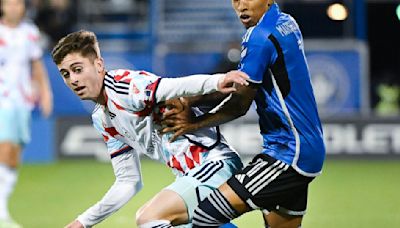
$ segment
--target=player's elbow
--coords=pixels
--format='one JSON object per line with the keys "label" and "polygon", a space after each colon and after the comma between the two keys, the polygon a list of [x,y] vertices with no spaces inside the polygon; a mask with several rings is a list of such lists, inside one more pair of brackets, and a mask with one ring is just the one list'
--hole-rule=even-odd
{"label": "player's elbow", "polygon": [[235,97],[234,95],[233,99],[236,100],[232,103],[234,103],[234,107],[230,108],[231,112],[232,110],[232,115],[236,118],[243,116],[247,113],[250,107],[251,103],[250,101],[250,103],[245,100],[241,99],[240,98],[239,96]]}
{"label": "player's elbow", "polygon": [[250,107],[243,104],[239,104],[237,110],[236,108],[237,117],[239,117],[243,116],[248,112],[249,108]]}
{"label": "player's elbow", "polygon": [[136,193],[137,193],[143,188],[143,184],[140,177],[139,178],[135,178],[130,181],[130,184],[132,188],[131,193],[133,197]]}
{"label": "player's elbow", "polygon": [[127,190],[126,193],[129,198],[131,198],[135,195],[143,188],[143,184],[141,180],[140,176],[131,176],[130,178],[118,179],[117,178],[117,182],[119,182],[127,187],[126,190]]}

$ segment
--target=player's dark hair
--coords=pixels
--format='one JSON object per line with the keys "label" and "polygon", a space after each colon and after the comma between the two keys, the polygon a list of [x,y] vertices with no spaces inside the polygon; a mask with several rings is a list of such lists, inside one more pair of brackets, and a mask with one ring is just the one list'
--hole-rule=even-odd
{"label": "player's dark hair", "polygon": [[93,62],[100,54],[97,38],[94,33],[86,30],[81,30],[76,32],[71,33],[64,37],[60,39],[53,49],[52,54],[53,61],[58,65],[62,62],[66,55],[73,53],[78,53],[85,57],[89,57]]}

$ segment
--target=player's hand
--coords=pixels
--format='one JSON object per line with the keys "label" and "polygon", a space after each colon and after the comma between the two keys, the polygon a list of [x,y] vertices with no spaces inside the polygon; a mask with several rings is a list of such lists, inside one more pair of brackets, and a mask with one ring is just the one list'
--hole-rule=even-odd
{"label": "player's hand", "polygon": [[53,102],[52,95],[50,91],[46,91],[41,94],[40,95],[39,101],[42,114],[46,118],[50,116],[53,110]]}
{"label": "player's hand", "polygon": [[76,220],[72,222],[66,226],[64,227],[67,228],[84,228],[84,226],[77,220]]}
{"label": "player's hand", "polygon": [[164,127],[159,131],[163,134],[170,132],[173,132],[173,136],[168,140],[171,142],[175,141],[178,137],[186,133],[192,132],[197,130],[196,124],[193,123],[193,114],[189,105],[187,99],[183,98],[178,99],[180,100],[176,99],[172,102],[169,103],[169,109],[165,112],[164,112],[161,124]]}
{"label": "player's hand", "polygon": [[227,73],[224,76],[220,77],[218,84],[218,91],[222,92],[222,93],[226,94],[237,91],[236,90],[236,88],[234,86],[235,83],[241,85],[245,86],[249,85],[249,82],[247,81],[249,78],[249,76],[245,73],[241,71],[231,71]]}

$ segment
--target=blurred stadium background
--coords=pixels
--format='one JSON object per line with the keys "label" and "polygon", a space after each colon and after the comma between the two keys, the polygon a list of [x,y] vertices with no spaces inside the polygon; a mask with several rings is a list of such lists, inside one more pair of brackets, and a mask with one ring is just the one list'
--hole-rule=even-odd
{"label": "blurred stadium background", "polygon": [[[400,227],[400,178],[400,120],[399,116],[400,80],[400,0],[277,0],[283,11],[290,13],[296,18],[303,32],[305,47],[318,104],[323,123],[328,156],[323,174],[311,185],[310,194],[309,213],[303,224],[304,228],[335,227]],[[108,69],[123,67],[150,71],[163,76],[176,77],[189,74],[222,72],[235,68],[240,55],[240,40],[244,31],[227,0],[29,0],[28,14],[39,26],[43,33],[43,45],[49,51],[57,39],[69,32],[82,28],[97,32]],[[33,140],[25,150],[17,189],[12,199],[11,209],[16,219],[26,227],[62,227],[101,197],[113,182],[113,176],[102,139],[91,126],[90,115],[93,104],[79,101],[63,84],[62,80],[47,51],[45,60],[54,93],[55,109],[51,119],[42,119],[38,111],[34,111],[32,125]],[[149,198],[174,179],[164,166],[145,159],[143,165],[145,188],[125,208],[97,227],[135,227],[134,215],[137,209]],[[223,126],[223,130],[229,141],[242,155],[245,160],[258,151],[261,145],[255,112],[251,110],[245,117]],[[262,227],[261,216],[256,212],[235,220],[239,227]]]}

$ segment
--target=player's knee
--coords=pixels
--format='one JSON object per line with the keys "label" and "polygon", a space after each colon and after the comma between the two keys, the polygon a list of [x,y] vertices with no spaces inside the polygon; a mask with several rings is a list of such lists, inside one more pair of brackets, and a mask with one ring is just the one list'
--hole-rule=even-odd
{"label": "player's knee", "polygon": [[19,164],[20,154],[20,148],[19,146],[12,143],[7,143],[9,142],[5,143],[0,143],[0,164],[6,165],[8,167],[13,168],[17,168]]}
{"label": "player's knee", "polygon": [[152,215],[151,217],[151,212],[147,210],[146,211],[145,205],[141,207],[136,213],[136,221],[137,225],[144,224],[150,221],[151,221]]}
{"label": "player's knee", "polygon": [[227,200],[219,191],[220,190],[216,190],[210,194],[206,199],[201,202],[194,212],[193,219],[192,218],[193,227],[219,227],[224,224],[237,217],[238,214],[233,208]]}
{"label": "player's knee", "polygon": [[172,228],[172,226],[168,220],[153,220],[155,221],[151,221],[144,223],[138,224],[138,228],[168,228]]}
{"label": "player's knee", "polygon": [[[163,218],[158,214],[152,210],[150,210],[144,204],[136,213],[136,222],[138,226],[150,223],[154,221],[166,221],[169,223],[171,222]],[[146,227],[148,227],[147,225]]]}

